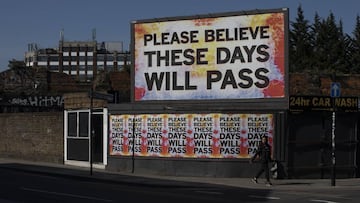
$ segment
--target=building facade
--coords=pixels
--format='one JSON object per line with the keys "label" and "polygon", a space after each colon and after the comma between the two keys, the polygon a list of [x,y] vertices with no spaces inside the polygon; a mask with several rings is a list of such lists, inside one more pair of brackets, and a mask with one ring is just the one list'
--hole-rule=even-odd
{"label": "building facade", "polygon": [[130,56],[129,52],[124,52],[122,46],[122,42],[98,42],[94,39],[90,41],[65,41],[63,37],[61,37],[58,48],[38,48],[37,44],[28,44],[28,50],[25,54],[25,63],[27,67],[45,67],[49,71],[69,74],[77,81],[86,82],[91,80],[96,77],[97,73],[102,72],[118,71],[123,69],[125,66],[130,64]]}

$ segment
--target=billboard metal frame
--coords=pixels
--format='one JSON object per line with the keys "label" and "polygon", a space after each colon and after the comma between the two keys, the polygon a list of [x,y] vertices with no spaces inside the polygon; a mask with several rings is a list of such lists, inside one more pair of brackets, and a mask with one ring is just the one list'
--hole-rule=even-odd
{"label": "billboard metal frame", "polygon": [[[233,104],[240,105],[242,110],[243,109],[255,108],[259,110],[279,109],[281,110],[288,109],[289,103],[289,78],[288,74],[289,68],[288,45],[289,19],[288,8],[282,8],[278,9],[256,10],[233,12],[222,13],[202,15],[190,16],[183,16],[163,18],[149,19],[132,21],[131,26],[131,49],[132,57],[131,80],[131,102],[141,104],[166,104],[170,105],[187,104],[198,104],[200,103],[210,105],[212,106],[215,101],[218,105]],[[200,99],[178,100],[156,100],[136,101],[135,98],[135,53],[135,25],[137,24],[172,21],[187,20],[199,19],[208,18],[214,18],[249,15],[266,14],[270,13],[282,13],[284,16],[284,81],[284,97],[274,98],[253,98],[231,99],[206,99],[202,100]],[[229,105],[233,107],[233,105]]]}

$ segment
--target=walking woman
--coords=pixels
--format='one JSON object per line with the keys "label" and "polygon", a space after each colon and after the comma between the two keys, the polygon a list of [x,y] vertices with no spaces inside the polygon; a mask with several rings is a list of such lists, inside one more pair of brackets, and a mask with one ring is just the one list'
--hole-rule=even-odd
{"label": "walking woman", "polygon": [[256,152],[250,161],[252,163],[258,157],[260,161],[261,165],[261,167],[254,178],[252,178],[252,180],[254,183],[258,183],[258,179],[261,175],[261,174],[265,172],[266,184],[267,186],[271,186],[273,184],[270,182],[269,171],[269,162],[270,164],[272,160],[271,155],[271,148],[269,144],[268,143],[268,138],[269,137],[266,136],[262,137],[262,140]]}

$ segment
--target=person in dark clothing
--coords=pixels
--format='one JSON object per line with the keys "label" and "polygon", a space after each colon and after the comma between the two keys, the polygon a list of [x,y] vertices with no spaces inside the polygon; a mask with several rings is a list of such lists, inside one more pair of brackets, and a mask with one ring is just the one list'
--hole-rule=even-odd
{"label": "person in dark clothing", "polygon": [[266,184],[267,186],[271,186],[272,185],[270,181],[269,172],[269,164],[272,160],[271,155],[271,148],[269,144],[268,143],[268,139],[265,135],[263,138],[262,136],[262,141],[258,147],[257,151],[251,159],[250,162],[252,163],[258,157],[260,161],[261,165],[261,167],[254,178],[252,178],[252,180],[254,183],[258,183],[258,181],[257,181],[261,174],[265,172]]}

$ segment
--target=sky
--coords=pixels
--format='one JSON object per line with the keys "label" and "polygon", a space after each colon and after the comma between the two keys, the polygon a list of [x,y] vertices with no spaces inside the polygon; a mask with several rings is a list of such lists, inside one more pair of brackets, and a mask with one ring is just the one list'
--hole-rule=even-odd
{"label": "sky", "polygon": [[216,13],[233,12],[260,9],[268,9],[289,8],[289,16],[290,22],[294,22],[297,15],[297,8],[301,5],[306,19],[312,23],[316,12],[322,18],[327,18],[332,11],[338,23],[341,20],[343,24],[344,32],[351,35],[355,27],[356,18],[360,13],[360,0],[176,0],[129,0],[131,1],[110,0],[2,0],[0,8],[0,71],[8,70],[8,61],[13,59],[20,60],[24,60],[24,55],[28,48],[28,43],[36,43],[39,48],[56,48],[60,39],[60,32],[63,30],[65,40],[72,41],[84,41],[92,39],[92,30],[96,28],[96,41],[101,42],[122,41],[124,45],[124,50],[128,51],[131,37],[130,25],[133,21],[137,20],[183,16],[192,16]]}

